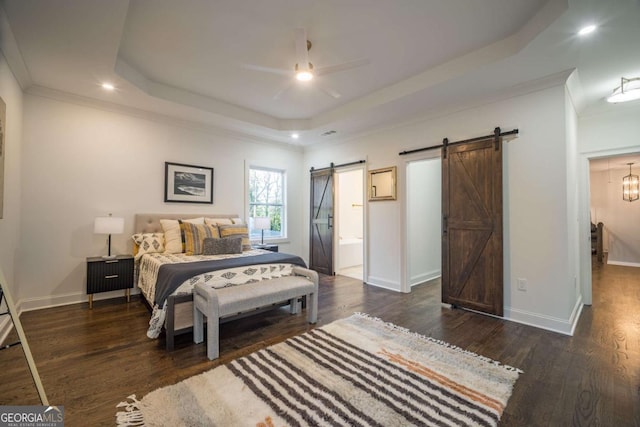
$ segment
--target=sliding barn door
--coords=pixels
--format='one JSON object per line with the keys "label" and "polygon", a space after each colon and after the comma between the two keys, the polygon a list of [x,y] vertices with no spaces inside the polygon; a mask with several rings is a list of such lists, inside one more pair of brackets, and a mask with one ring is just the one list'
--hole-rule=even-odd
{"label": "sliding barn door", "polygon": [[442,172],[443,223],[442,238],[442,299],[444,303],[501,316],[503,315],[503,269],[502,206],[502,139],[498,136],[486,140],[443,147]]}
{"label": "sliding barn door", "polygon": [[334,215],[333,174],[333,168],[324,170],[311,172],[311,204],[310,209],[311,213],[310,224],[310,248],[309,267],[317,272],[330,275],[334,275],[333,266],[333,219]]}

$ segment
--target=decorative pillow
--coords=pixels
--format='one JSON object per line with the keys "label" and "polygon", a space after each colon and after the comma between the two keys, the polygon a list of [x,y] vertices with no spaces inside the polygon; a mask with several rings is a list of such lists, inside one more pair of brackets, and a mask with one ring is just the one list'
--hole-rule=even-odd
{"label": "decorative pillow", "polygon": [[132,236],[132,239],[138,248],[136,255],[136,259],[146,253],[157,253],[164,252],[164,233],[137,233]]}
{"label": "decorative pillow", "polygon": [[205,224],[212,225],[231,225],[234,223],[233,222],[231,218],[205,218]]}
{"label": "decorative pillow", "polygon": [[251,250],[251,245],[249,237],[248,229],[247,225],[222,225],[218,227],[219,229],[221,238],[234,237],[242,237],[242,246],[243,250]]}
{"label": "decorative pillow", "polygon": [[242,253],[242,237],[238,237],[216,238],[205,238],[203,245],[204,246],[203,253],[205,255],[237,254]]}
{"label": "decorative pillow", "polygon": [[203,216],[198,218],[182,220],[173,220],[161,219],[160,222],[164,232],[165,243],[165,253],[180,253],[184,252],[184,238],[182,234],[179,221],[194,224],[204,224],[204,220]]}
{"label": "decorative pillow", "polygon": [[186,222],[181,222],[180,227],[184,236],[185,255],[199,255],[203,253],[203,242],[205,238],[219,238],[220,236],[217,226],[202,224],[193,224]]}

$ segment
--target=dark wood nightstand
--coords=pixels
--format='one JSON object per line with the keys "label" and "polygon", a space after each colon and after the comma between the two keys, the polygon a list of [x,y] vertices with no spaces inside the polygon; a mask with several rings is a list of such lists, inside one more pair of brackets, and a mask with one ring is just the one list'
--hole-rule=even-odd
{"label": "dark wood nightstand", "polygon": [[274,252],[279,252],[279,248],[278,245],[272,244],[266,244],[262,245],[254,245],[253,248],[260,249],[262,249]]}
{"label": "dark wood nightstand", "polygon": [[93,299],[93,294],[95,293],[126,289],[125,294],[129,303],[130,299],[130,290],[133,286],[134,260],[133,255],[119,255],[112,259],[100,257],[89,257],[86,259],[87,263],[87,293],[89,296],[89,308],[92,309]]}

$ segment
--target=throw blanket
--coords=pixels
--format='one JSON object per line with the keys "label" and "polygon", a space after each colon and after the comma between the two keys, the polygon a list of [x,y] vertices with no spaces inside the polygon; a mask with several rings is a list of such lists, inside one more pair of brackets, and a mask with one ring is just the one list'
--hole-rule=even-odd
{"label": "throw blanket", "polygon": [[162,308],[165,303],[167,298],[185,281],[194,276],[207,272],[246,266],[252,265],[271,264],[281,264],[286,263],[298,265],[302,267],[306,267],[304,261],[298,256],[282,253],[271,252],[263,254],[249,257],[232,258],[217,260],[202,261],[190,263],[168,264],[164,264],[159,268],[155,291],[154,304]]}

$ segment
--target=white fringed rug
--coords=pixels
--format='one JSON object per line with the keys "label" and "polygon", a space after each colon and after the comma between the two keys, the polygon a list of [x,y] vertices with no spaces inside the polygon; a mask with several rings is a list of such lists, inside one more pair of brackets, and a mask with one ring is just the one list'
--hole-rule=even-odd
{"label": "white fringed rug", "polygon": [[153,391],[139,401],[134,395],[118,405],[117,423],[121,426],[305,426],[309,425],[332,426],[343,425],[354,426],[496,426],[504,409],[520,371],[516,369],[368,316],[364,314],[355,315],[329,324],[170,386]]}

